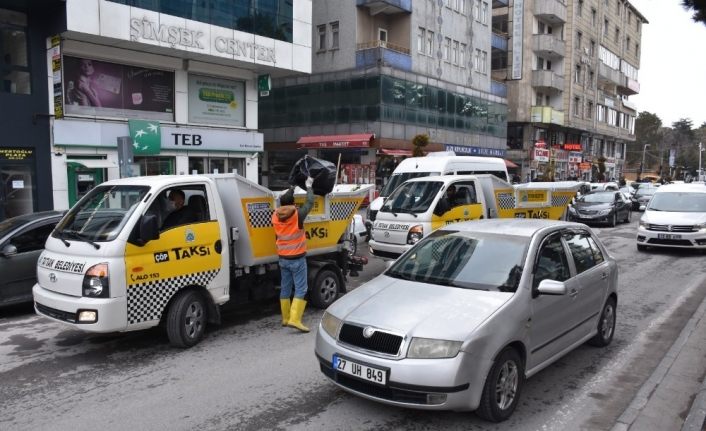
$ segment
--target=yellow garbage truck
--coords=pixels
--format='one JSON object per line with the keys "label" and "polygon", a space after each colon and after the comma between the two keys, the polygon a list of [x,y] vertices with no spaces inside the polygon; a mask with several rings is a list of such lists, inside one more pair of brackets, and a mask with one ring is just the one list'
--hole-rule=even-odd
{"label": "yellow garbage truck", "polygon": [[513,185],[493,175],[451,175],[417,178],[409,180],[399,186],[385,201],[378,213],[372,228],[372,238],[369,243],[371,253],[376,256],[388,258],[397,258],[414,244],[433,231],[448,224],[485,218],[524,218],[565,219],[568,206],[578,190],[580,184],[576,182],[553,182]]}
{"label": "yellow garbage truck", "polygon": [[[94,188],[67,213],[50,236],[37,264],[37,282],[33,289],[36,313],[85,331],[96,332],[132,331],[159,325],[165,326],[169,340],[174,346],[189,347],[201,341],[207,323],[219,323],[222,305],[250,302],[276,296],[279,283],[278,259],[271,216],[277,205],[279,194],[235,174],[136,177],[109,181]],[[325,197],[317,196],[304,225],[307,239],[309,279],[309,299],[315,306],[326,307],[345,291],[346,274],[362,269],[363,260],[351,255],[343,241],[352,219],[371,186],[339,185]],[[169,216],[174,212],[169,197],[173,192],[181,196],[185,204],[177,210],[179,217]],[[302,204],[305,198],[305,192],[297,188],[294,201]]]}

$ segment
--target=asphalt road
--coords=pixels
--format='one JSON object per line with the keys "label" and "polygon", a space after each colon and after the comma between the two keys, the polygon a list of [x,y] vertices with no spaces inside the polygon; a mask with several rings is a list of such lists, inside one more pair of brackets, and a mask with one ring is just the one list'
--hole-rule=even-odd
{"label": "asphalt road", "polygon": [[[199,429],[270,430],[473,430],[477,429],[528,430],[609,429],[631,401],[635,393],[652,372],[706,294],[706,273],[703,254],[684,251],[636,252],[634,235],[638,216],[629,225],[596,229],[620,265],[618,320],[614,343],[607,348],[580,347],[526,382],[519,407],[509,421],[499,424],[488,424],[471,413],[425,412],[389,407],[348,395],[327,381],[320,372],[313,352],[315,332],[304,335],[280,326],[278,305],[273,303],[226,314],[223,325],[209,330],[205,341],[190,350],[171,349],[161,330],[98,336],[83,333],[34,315],[31,306],[0,310],[0,430],[115,430],[130,429],[173,430]],[[374,258],[361,276],[350,283],[352,289],[383,270],[385,263]],[[304,320],[315,329],[322,311],[308,309]]]}

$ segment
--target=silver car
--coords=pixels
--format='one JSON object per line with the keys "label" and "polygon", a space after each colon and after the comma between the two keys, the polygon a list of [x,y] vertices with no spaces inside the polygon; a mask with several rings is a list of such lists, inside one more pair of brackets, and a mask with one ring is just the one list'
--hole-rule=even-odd
{"label": "silver car", "polygon": [[473,410],[487,420],[502,421],[510,417],[519,400],[524,381],[584,342],[599,346],[607,346],[613,338],[616,317],[618,272],[616,263],[590,229],[582,224],[558,221],[501,219],[458,223],[434,232],[394,262],[384,273],[338,300],[327,309],[318,328],[315,351],[323,374],[344,390],[368,399],[397,406],[434,410]]}

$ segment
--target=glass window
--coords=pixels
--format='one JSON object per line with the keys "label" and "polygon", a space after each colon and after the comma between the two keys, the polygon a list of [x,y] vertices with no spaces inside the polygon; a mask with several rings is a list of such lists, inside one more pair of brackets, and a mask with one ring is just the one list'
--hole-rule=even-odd
{"label": "glass window", "polygon": [[487,24],[488,16],[488,2],[483,2],[482,5],[481,17],[481,21],[483,24]]}
{"label": "glass window", "polygon": [[467,47],[467,45],[462,43],[461,45],[460,43],[459,58],[459,64],[461,67],[465,67],[465,54]]}
{"label": "glass window", "polygon": [[566,254],[559,235],[554,235],[545,242],[539,252],[537,262],[535,267],[533,283],[533,288],[537,288],[540,282],[546,279],[557,281],[567,281],[571,276]]}
{"label": "glass window", "polygon": [[319,26],[318,27],[318,31],[319,39],[318,50],[321,51],[326,49],[326,27],[325,25],[321,25]]}
{"label": "glass window", "polygon": [[436,181],[423,181],[419,182],[412,182],[404,184],[397,188],[385,202],[380,211],[382,212],[409,213],[425,213],[435,199],[443,183]]}
{"label": "glass window", "polygon": [[450,61],[450,55],[451,39],[447,37],[445,40],[444,48],[443,53],[443,59],[446,61]]}
{"label": "glass window", "polygon": [[593,252],[593,256],[595,264],[597,265],[605,261],[603,254],[600,248],[592,237],[587,237],[589,243]]}
{"label": "glass window", "polygon": [[332,42],[332,49],[338,49],[339,47],[339,22],[337,21],[332,23],[331,22]]}
{"label": "glass window", "polygon": [[45,242],[53,230],[56,223],[52,223],[50,224],[36,227],[22,233],[11,238],[10,243],[16,247],[18,253],[21,253],[40,250],[44,248]]}
{"label": "glass window", "polygon": [[433,54],[434,42],[434,32],[430,31],[427,30],[426,35],[426,54],[430,56],[434,55]]}
{"label": "glass window", "polygon": [[205,170],[205,159],[202,157],[189,157],[188,162],[188,174],[202,174],[206,173]]}
{"label": "glass window", "polygon": [[457,65],[459,57],[458,58],[459,47],[459,43],[458,41],[454,41],[453,44],[453,51],[452,58],[453,64]]}
{"label": "glass window", "polygon": [[12,11],[0,9],[0,76],[2,84],[0,87],[0,92],[19,94],[31,94],[31,79],[28,58],[28,48],[26,28],[27,24],[27,19],[25,14],[19,13]]}
{"label": "glass window", "polygon": [[139,171],[134,173],[141,176],[154,175],[170,175],[175,174],[175,162],[174,157],[165,157],[143,156],[134,156],[134,162]]}
{"label": "glass window", "polygon": [[418,28],[417,41],[417,46],[418,52],[423,53],[424,53],[425,41],[425,29],[421,27]]}
{"label": "glass window", "polygon": [[588,233],[582,232],[575,232],[564,234],[564,237],[570,249],[576,267],[577,275],[595,266],[593,251],[588,240],[590,236]]}

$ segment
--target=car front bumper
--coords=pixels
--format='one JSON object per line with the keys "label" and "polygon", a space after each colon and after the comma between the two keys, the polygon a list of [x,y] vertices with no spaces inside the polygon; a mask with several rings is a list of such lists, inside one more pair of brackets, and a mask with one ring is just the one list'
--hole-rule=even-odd
{"label": "car front bumper", "polygon": [[[323,374],[344,390],[358,396],[388,405],[427,410],[443,410],[466,411],[475,410],[479,405],[486,376],[492,364],[492,360],[485,360],[461,351],[455,358],[437,359],[388,359],[364,353],[339,343],[319,327],[315,350]],[[332,366],[334,354],[365,365],[388,370],[388,383],[383,386],[363,380],[335,371]]]}
{"label": "car front bumper", "polygon": [[576,213],[570,214],[570,219],[583,223],[610,223],[613,217],[613,213],[612,212],[606,215],[588,215]]}
{"label": "car front bumper", "polygon": [[672,232],[654,231],[639,227],[637,234],[637,243],[641,245],[659,247],[681,248],[688,249],[706,249],[706,232]]}
{"label": "car front bumper", "polygon": [[411,245],[404,245],[387,243],[376,241],[372,238],[369,242],[370,249],[373,255],[379,257],[395,259],[399,257],[411,247]]}

